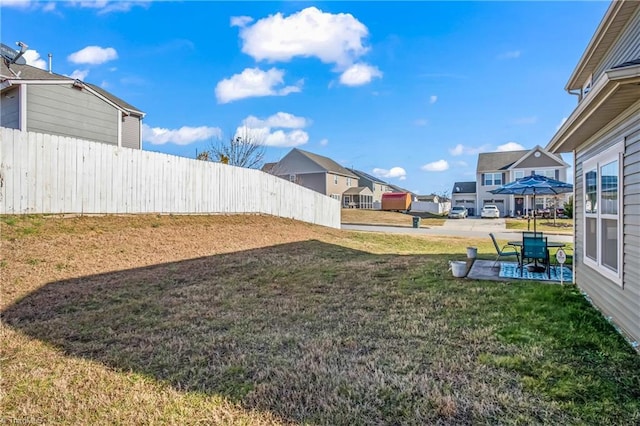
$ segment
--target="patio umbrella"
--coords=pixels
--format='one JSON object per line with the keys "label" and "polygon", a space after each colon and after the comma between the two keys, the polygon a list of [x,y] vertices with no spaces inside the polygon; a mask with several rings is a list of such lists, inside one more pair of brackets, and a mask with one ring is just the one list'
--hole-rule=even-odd
{"label": "patio umbrella", "polygon": [[504,185],[494,190],[488,191],[494,194],[529,195],[533,195],[534,215],[534,232],[536,232],[536,222],[535,201],[536,195],[555,195],[572,192],[573,190],[573,185],[565,182],[539,175],[530,175]]}

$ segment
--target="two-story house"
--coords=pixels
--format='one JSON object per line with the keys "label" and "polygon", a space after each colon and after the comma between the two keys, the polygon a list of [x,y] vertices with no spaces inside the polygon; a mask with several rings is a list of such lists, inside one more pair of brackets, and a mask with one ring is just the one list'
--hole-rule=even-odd
{"label": "two-story house", "polygon": [[374,204],[379,205],[380,202],[381,204],[382,194],[389,192],[392,192],[392,190],[386,182],[374,176],[362,171],[351,168],[347,169],[359,178],[359,185],[370,189],[372,193],[372,200]]}
{"label": "two-story house", "polygon": [[[562,181],[567,181],[567,170],[570,166],[559,156],[552,153],[538,146],[528,150],[483,153],[479,154],[476,173],[477,179],[474,210],[477,215],[485,204],[493,204],[497,206],[502,216],[521,216],[534,209],[540,209],[551,208],[557,205],[563,205],[568,197],[567,195],[551,196],[538,196],[535,201],[536,205],[532,205],[532,197],[513,195],[495,195],[489,192],[505,184],[531,174],[541,175]],[[452,193],[455,197],[457,193],[455,185]]]}
{"label": "two-story house", "polygon": [[578,105],[547,145],[548,150],[555,153],[573,152],[574,157],[574,194],[575,251],[574,256],[575,282],[591,299],[631,340],[640,341],[640,3],[636,0],[623,0],[612,2],[564,88],[570,94],[577,95]]}
{"label": "two-story house", "polygon": [[142,150],[142,121],[144,113],[116,96],[95,85],[50,72],[29,65],[11,64],[3,58],[0,62],[0,125],[4,127],[34,132],[65,136]]}
{"label": "two-story house", "polygon": [[[340,200],[343,206],[349,207],[350,203],[354,202],[353,189],[348,195],[350,200],[343,199],[343,194],[350,189],[359,187],[359,177],[330,158],[296,148],[294,148],[277,163],[266,163],[262,170],[331,197]],[[367,195],[372,198],[373,192],[369,191]],[[356,193],[361,194],[363,190]]]}

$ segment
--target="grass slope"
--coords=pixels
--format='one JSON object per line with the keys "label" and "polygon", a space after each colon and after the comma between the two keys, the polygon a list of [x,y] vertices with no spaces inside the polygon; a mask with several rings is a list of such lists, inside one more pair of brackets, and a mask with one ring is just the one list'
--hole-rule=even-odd
{"label": "grass slope", "polygon": [[574,287],[531,283],[478,282],[451,278],[447,260],[464,258],[464,246],[478,245],[481,256],[492,256],[486,240],[351,233],[261,216],[115,216],[62,219],[35,217],[3,217],[1,274],[2,304],[2,366],[0,410],[7,419],[64,424],[201,424],[637,424],[640,420],[640,358]]}

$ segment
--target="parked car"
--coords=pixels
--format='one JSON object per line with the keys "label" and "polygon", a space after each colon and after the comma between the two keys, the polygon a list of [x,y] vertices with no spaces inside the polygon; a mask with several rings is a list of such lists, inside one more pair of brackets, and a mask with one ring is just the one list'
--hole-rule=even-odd
{"label": "parked car", "polygon": [[449,212],[448,217],[449,218],[465,218],[468,216],[468,212],[466,208],[461,206],[453,206]]}
{"label": "parked car", "polygon": [[488,204],[483,207],[481,211],[481,218],[499,218],[500,216],[500,212],[496,205],[492,205]]}

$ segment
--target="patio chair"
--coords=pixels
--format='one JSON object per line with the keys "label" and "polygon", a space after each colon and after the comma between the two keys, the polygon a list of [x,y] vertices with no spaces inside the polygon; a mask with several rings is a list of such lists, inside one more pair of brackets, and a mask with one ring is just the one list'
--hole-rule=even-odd
{"label": "patio chair", "polygon": [[549,250],[547,246],[547,237],[528,237],[524,236],[523,239],[522,251],[520,259],[520,276],[522,277],[526,261],[532,261],[537,266],[539,261],[543,264],[549,279],[550,277],[550,259]]}
{"label": "patio chair", "polygon": [[493,269],[502,257],[510,257],[515,256],[520,264],[520,256],[517,250],[504,250],[508,247],[513,247],[506,244],[501,249],[497,242],[493,233],[489,233],[497,253],[497,257],[492,267]]}

